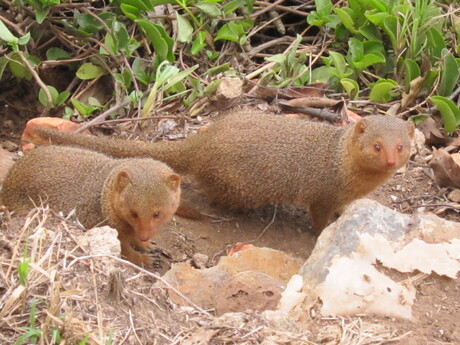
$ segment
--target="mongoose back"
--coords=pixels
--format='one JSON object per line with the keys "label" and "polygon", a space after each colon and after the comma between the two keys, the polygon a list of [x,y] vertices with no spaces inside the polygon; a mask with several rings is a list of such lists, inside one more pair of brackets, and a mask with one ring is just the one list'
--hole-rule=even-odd
{"label": "mongoose back", "polygon": [[37,143],[51,143],[86,147],[118,157],[149,157],[163,161],[180,174],[191,174],[213,200],[230,208],[256,207],[268,204],[290,204],[309,208],[318,233],[328,224],[334,212],[339,211],[350,202],[365,195],[373,190],[408,161],[410,149],[410,142],[414,132],[413,125],[396,118],[381,116],[369,116],[352,125],[341,127],[271,115],[251,115],[235,114],[215,122],[205,130],[180,142],[165,141],[156,143],[110,139],[57,131],[46,127],[29,128],[31,139]]}
{"label": "mongoose back", "polygon": [[17,161],[9,171],[4,181],[1,195],[2,201],[9,209],[19,215],[27,214],[33,207],[47,204],[54,210],[68,213],[75,209],[77,218],[83,226],[88,228],[100,225],[109,225],[118,230],[118,237],[121,243],[122,255],[129,260],[137,264],[153,262],[148,255],[134,250],[133,246],[145,251],[152,248],[148,241],[165,221],[169,220],[178,207],[180,196],[180,177],[163,163],[147,158],[113,159],[101,153],[70,147],[44,146],[33,150]]}

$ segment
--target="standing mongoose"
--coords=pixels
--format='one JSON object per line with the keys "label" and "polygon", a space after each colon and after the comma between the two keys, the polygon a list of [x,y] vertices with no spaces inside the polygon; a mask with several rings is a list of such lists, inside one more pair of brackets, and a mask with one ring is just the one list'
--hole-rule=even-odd
{"label": "standing mongoose", "polygon": [[101,153],[70,147],[44,146],[33,150],[17,161],[9,171],[3,183],[1,198],[4,205],[19,215],[27,214],[35,205],[47,204],[55,210],[68,213],[75,209],[77,218],[86,228],[102,225],[109,225],[118,231],[122,256],[135,264],[152,263],[152,258],[146,253],[137,252],[134,248],[146,251],[154,248],[148,241],[162,224],[170,219],[178,207],[180,196],[180,177],[163,163],[147,158],[113,159]]}
{"label": "standing mongoose", "polygon": [[309,208],[318,233],[329,223],[333,214],[352,201],[365,195],[381,184],[409,160],[411,138],[414,134],[414,125],[396,118],[381,116],[367,116],[353,125],[341,127],[272,115],[254,115],[234,114],[216,122],[203,131],[180,142],[165,141],[156,143],[110,139],[58,131],[46,127],[29,125],[25,132],[32,142],[72,145],[86,147],[118,157],[150,157],[166,163],[178,173],[192,175],[214,201],[230,208],[256,207],[268,204],[289,204]]}

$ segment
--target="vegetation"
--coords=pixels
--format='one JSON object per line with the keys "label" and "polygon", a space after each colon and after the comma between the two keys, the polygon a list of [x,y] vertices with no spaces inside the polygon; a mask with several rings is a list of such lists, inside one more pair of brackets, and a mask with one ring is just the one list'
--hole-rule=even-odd
{"label": "vegetation", "polygon": [[[384,103],[401,99],[401,111],[410,116],[417,109],[432,113],[426,106],[428,100],[439,108],[446,130],[453,131],[460,122],[460,111],[452,100],[459,85],[460,7],[456,1],[412,0],[352,0],[335,4],[330,0],[315,0],[296,5],[289,3],[246,0],[132,0],[96,1],[26,0],[12,1],[2,0],[3,13],[0,17],[0,46],[4,53],[0,60],[0,84],[13,78],[28,80],[38,86],[37,96],[45,112],[62,113],[68,118],[77,114],[85,118],[102,109],[113,107],[112,116],[149,116],[161,106],[178,101],[194,116],[203,108],[199,100],[215,91],[222,75],[246,77],[260,86],[284,88],[294,85],[301,86],[316,82],[329,83],[330,89],[347,93],[350,99],[364,98],[374,102]],[[99,82],[111,86],[110,95],[82,97],[83,93]],[[44,69],[51,69],[63,80],[46,82],[42,76]]]}

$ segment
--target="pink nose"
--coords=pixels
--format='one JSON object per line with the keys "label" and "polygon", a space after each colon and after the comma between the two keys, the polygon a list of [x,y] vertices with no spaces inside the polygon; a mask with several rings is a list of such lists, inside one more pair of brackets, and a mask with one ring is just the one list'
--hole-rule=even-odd
{"label": "pink nose", "polygon": [[145,242],[149,240],[149,236],[145,234],[139,234],[139,240],[143,242]]}
{"label": "pink nose", "polygon": [[386,163],[387,167],[394,167],[396,164],[394,160],[390,160],[392,161],[387,161]]}

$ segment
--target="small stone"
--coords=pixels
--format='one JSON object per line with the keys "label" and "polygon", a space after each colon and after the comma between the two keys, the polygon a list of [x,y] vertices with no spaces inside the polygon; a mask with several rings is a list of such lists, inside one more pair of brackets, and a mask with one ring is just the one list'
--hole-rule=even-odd
{"label": "small stone", "polygon": [[203,269],[207,267],[207,263],[209,259],[207,255],[199,253],[195,253],[192,258],[191,263],[194,267],[199,269]]}
{"label": "small stone", "polygon": [[455,189],[448,194],[448,199],[452,201],[453,202],[460,203],[460,189]]}
{"label": "small stone", "polygon": [[15,143],[8,140],[6,140],[1,142],[1,146],[5,149],[9,151],[17,151],[18,149],[18,144]]}

